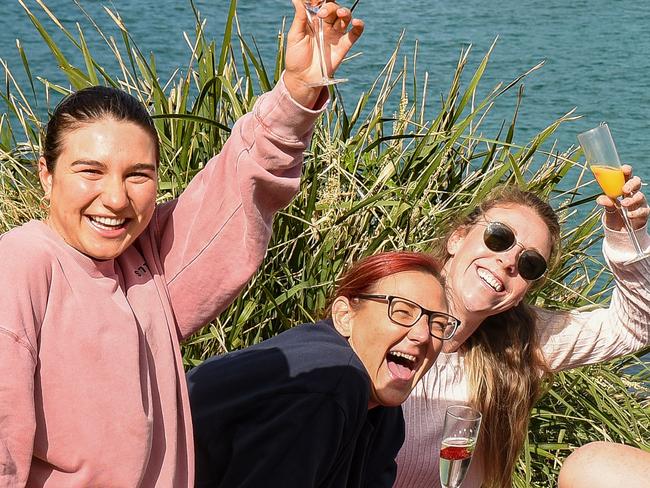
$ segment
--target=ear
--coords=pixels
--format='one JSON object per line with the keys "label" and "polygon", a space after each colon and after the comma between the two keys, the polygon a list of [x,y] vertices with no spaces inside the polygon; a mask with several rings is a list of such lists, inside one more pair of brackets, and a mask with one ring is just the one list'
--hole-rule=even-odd
{"label": "ear", "polygon": [[448,254],[454,257],[462,245],[466,234],[466,229],[460,227],[453,232],[448,239],[446,246]]}
{"label": "ear", "polygon": [[352,327],[352,308],[350,302],[347,297],[339,296],[334,301],[332,305],[332,320],[337,331],[343,336],[347,338],[351,337]]}
{"label": "ear", "polygon": [[52,173],[48,170],[45,158],[41,156],[38,161],[38,169],[39,179],[44,192],[44,196],[46,200],[50,199],[52,187]]}

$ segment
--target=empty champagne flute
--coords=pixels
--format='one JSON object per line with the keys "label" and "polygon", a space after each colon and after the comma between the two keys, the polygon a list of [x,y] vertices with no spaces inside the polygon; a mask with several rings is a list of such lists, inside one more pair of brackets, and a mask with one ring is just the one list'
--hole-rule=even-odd
{"label": "empty champagne flute", "polygon": [[605,194],[613,200],[616,206],[621,213],[625,227],[636,251],[636,257],[626,262],[628,264],[649,257],[641,248],[625,208],[619,203],[622,196],[625,179],[620,160],[607,123],[602,123],[598,126],[582,133],[577,136],[586,158],[588,165]]}
{"label": "empty champagne flute", "polygon": [[330,85],[342,82],[348,81],[347,79],[339,78],[332,78],[329,76],[324,49],[323,19],[316,15],[326,2],[326,0],[304,0],[304,4],[309,22],[314,30],[321,72],[321,79],[307,84],[313,87]]}
{"label": "empty champagne flute", "polygon": [[454,405],[448,407],[446,411],[443,430],[443,439],[440,451],[440,480],[443,488],[456,488],[460,487],[468,471],[479,434],[481,419],[481,413],[470,407],[462,405]]}

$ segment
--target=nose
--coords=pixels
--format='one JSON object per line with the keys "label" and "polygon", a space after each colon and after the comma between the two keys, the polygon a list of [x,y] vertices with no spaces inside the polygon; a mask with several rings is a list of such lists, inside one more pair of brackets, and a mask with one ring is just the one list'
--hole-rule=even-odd
{"label": "nose", "polygon": [[419,343],[423,343],[427,342],[431,339],[429,323],[429,319],[427,316],[423,315],[410,329],[407,335],[408,338],[414,342]]}
{"label": "nose", "polygon": [[121,211],[129,205],[129,199],[127,189],[121,178],[116,176],[105,179],[101,197],[102,203],[107,209],[116,212]]}
{"label": "nose", "polygon": [[516,275],[518,271],[517,270],[517,264],[520,254],[524,248],[518,243],[510,249],[506,251],[497,254],[497,260],[501,265],[505,269],[509,275]]}

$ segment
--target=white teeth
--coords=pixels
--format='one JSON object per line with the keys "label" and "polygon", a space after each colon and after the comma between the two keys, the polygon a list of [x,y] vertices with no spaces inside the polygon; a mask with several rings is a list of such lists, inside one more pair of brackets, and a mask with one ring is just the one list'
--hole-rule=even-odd
{"label": "white teeth", "polygon": [[126,219],[122,218],[122,219],[106,217],[97,216],[93,216],[88,218],[95,223],[100,224],[103,226],[114,227],[120,227],[125,223]]}
{"label": "white teeth", "polygon": [[504,287],[502,283],[491,273],[483,268],[479,268],[477,272],[480,278],[492,288],[496,291],[499,292],[503,291]]}
{"label": "white teeth", "polygon": [[415,356],[405,353],[397,351],[391,351],[390,354],[394,356],[401,357],[408,360],[412,362],[415,362],[417,358]]}

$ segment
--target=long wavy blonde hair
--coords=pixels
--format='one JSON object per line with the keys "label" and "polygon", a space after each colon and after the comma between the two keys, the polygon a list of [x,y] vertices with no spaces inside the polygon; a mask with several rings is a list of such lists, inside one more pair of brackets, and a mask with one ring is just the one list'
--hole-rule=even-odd
{"label": "long wavy blonde hair", "polygon": [[[491,488],[510,487],[514,466],[526,438],[531,409],[539,396],[547,371],[539,349],[536,331],[537,319],[533,308],[523,301],[511,309],[487,318],[465,342],[462,347],[471,391],[470,405],[482,412],[482,430],[476,450],[483,462],[484,480],[483,486]],[[536,212],[547,226],[551,237],[551,256],[548,267],[553,268],[557,263],[560,253],[560,228],[557,216],[552,208],[535,194],[510,186],[503,186],[493,191],[469,214],[453,223],[445,237],[437,242],[434,253],[445,262],[452,257],[447,253],[446,242],[455,230],[472,227],[489,209],[497,207],[524,206]],[[542,280],[538,280],[533,287],[540,286]]]}

